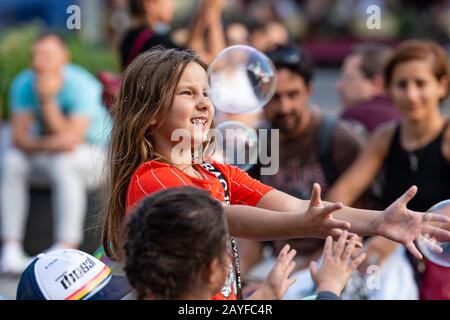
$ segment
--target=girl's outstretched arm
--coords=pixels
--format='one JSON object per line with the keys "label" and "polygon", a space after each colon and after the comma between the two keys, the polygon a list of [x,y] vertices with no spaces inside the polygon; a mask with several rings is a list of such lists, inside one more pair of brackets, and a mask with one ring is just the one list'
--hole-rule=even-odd
{"label": "girl's outstretched arm", "polygon": [[[376,230],[375,226],[376,218],[380,216],[382,212],[380,211],[357,209],[351,207],[343,206],[340,210],[333,212],[333,215],[336,219],[348,222],[350,225],[350,231],[354,232],[360,235],[376,235]],[[271,190],[258,202],[257,206],[267,210],[289,212],[306,212],[313,201],[313,199],[309,200],[302,200],[277,190]],[[321,206],[329,206],[331,203],[324,201],[316,202],[316,205]],[[320,187],[316,184],[313,188],[313,193],[316,192],[320,193]]]}
{"label": "girl's outstretched arm", "polygon": [[[322,211],[334,205],[320,200],[320,186],[315,183],[310,201],[301,200],[276,190],[269,191],[256,205],[267,210],[289,212],[303,212],[301,223],[307,223],[300,229],[307,235],[297,235],[297,237],[311,236],[316,237],[323,237],[326,231],[335,238],[342,230],[331,230],[330,225],[324,226],[319,223],[335,223],[333,228],[345,228],[344,222],[350,223],[349,230],[360,235],[380,235],[394,241],[405,245],[412,254],[419,259],[423,257],[412,242],[421,234],[431,234],[441,241],[450,241],[450,232],[431,225],[427,222],[448,222],[449,218],[445,216],[408,210],[406,204],[417,194],[417,187],[413,186],[408,190],[384,211],[365,210],[342,206],[334,208],[326,213]],[[261,225],[260,233],[267,231],[265,226]],[[259,225],[259,221],[255,220],[255,225]],[[290,228],[295,228],[296,224],[292,224]],[[290,230],[290,234],[295,233],[286,226]]]}
{"label": "girl's outstretched arm", "polygon": [[266,240],[287,239],[305,237],[325,237],[329,235],[337,237],[341,234],[342,230],[350,227],[349,223],[337,220],[332,217],[332,213],[342,208],[342,204],[327,204],[323,205],[320,199],[320,188],[317,184],[311,201],[306,203],[307,205],[296,208],[292,207],[291,210],[276,210],[240,205],[233,205],[225,208],[225,212],[231,234],[237,237],[248,238],[258,240]]}

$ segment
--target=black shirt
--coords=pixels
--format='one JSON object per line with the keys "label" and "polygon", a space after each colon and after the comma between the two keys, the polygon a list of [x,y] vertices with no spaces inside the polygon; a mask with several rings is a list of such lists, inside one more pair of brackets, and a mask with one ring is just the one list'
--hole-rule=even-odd
{"label": "black shirt", "polygon": [[435,139],[425,146],[419,149],[412,151],[407,151],[403,149],[400,143],[400,124],[397,127],[391,143],[388,155],[384,163],[383,174],[384,174],[383,203],[385,207],[390,205],[413,185],[417,185],[418,189],[418,193],[408,204],[409,209],[422,212],[427,211],[430,207],[439,202],[450,198],[450,164],[444,157],[442,150],[443,137],[448,124],[447,122],[442,131]]}
{"label": "black shirt", "polygon": [[[133,59],[139,54],[146,51],[156,45],[161,45],[167,48],[180,48],[170,39],[170,33],[158,33],[152,30],[145,26],[142,26],[129,30],[124,36],[121,42],[120,47],[120,52],[122,69],[124,70]],[[140,36],[144,36],[145,40],[139,47],[136,42]],[[145,31],[147,34],[143,35]]]}

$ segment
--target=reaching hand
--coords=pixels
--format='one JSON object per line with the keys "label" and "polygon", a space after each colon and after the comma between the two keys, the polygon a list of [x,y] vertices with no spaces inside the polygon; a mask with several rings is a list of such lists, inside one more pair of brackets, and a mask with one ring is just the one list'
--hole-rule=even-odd
{"label": "reaching hand", "polygon": [[347,222],[334,219],[332,213],[342,208],[344,206],[340,203],[324,206],[320,198],[321,189],[319,184],[315,183],[313,187],[310,203],[306,216],[307,224],[311,231],[311,236],[314,237],[324,238],[330,235],[335,238],[339,237],[342,233],[342,229],[349,229],[351,225]]}
{"label": "reaching hand", "polygon": [[378,234],[387,238],[405,245],[408,250],[419,260],[423,257],[416,247],[413,241],[420,235],[428,234],[440,241],[450,241],[450,232],[426,223],[427,222],[447,222],[450,220],[447,216],[428,213],[424,213],[408,210],[406,206],[409,201],[414,197],[417,192],[417,187],[413,186],[387,208],[381,216],[375,222],[375,228]]}
{"label": "reaching hand", "polygon": [[226,5],[227,4],[225,0],[204,0],[201,4],[201,10],[203,11],[203,15],[208,21],[208,19],[215,18],[222,13]]}
{"label": "reaching hand", "polygon": [[286,244],[281,251],[277,259],[277,262],[270,272],[265,280],[262,284],[258,289],[260,295],[266,299],[274,299],[278,300],[282,299],[285,294],[290,286],[295,282],[295,279],[288,278],[294,269],[296,264],[293,260],[296,254],[296,250],[290,250],[290,246]]}
{"label": "reaching hand", "polygon": [[347,283],[353,271],[362,263],[366,256],[365,252],[359,255],[355,259],[351,260],[352,254],[355,249],[356,238],[352,238],[350,242],[346,242],[347,236],[347,231],[344,231],[340,236],[337,242],[336,241],[333,247],[333,241],[331,237],[327,237],[324,248],[322,264],[319,269],[314,261],[310,263],[310,270],[312,278],[318,288],[318,292],[329,291],[334,293],[339,296]]}

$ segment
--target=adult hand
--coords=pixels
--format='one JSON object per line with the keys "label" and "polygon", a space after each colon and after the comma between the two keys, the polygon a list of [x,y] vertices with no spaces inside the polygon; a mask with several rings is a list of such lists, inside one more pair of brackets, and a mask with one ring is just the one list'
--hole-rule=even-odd
{"label": "adult hand", "polygon": [[[447,216],[429,213],[425,213],[417,212],[407,209],[406,204],[413,198],[417,192],[417,186],[413,186],[387,208],[374,222],[376,233],[386,238],[403,244],[417,259],[422,259],[422,255],[416,247],[413,241],[420,235],[430,235],[439,241],[450,241],[450,232],[429,224],[429,222],[441,222],[446,223],[450,220]],[[436,245],[435,251],[441,252],[443,250]]]}
{"label": "adult hand", "polygon": [[206,9],[208,13],[221,13],[227,4],[227,0],[205,0],[202,2],[202,6]]}
{"label": "adult hand", "polygon": [[204,16],[207,21],[212,22],[211,19],[216,20],[218,15],[221,15],[228,1],[224,0],[206,0],[202,2],[201,7],[203,11]]}

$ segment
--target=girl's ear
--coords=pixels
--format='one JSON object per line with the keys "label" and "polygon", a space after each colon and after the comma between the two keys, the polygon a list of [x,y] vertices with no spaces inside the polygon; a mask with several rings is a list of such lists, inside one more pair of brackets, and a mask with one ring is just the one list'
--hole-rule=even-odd
{"label": "girl's ear", "polygon": [[202,275],[202,280],[205,284],[209,284],[208,285],[214,281],[215,274],[214,276],[214,274],[217,269],[218,265],[217,266],[218,260],[219,259],[214,259],[209,266],[205,266],[205,267],[202,272],[201,277]]}
{"label": "girl's ear", "polygon": [[157,123],[158,122],[157,119],[153,118],[153,119],[149,121],[148,126],[148,131],[152,131],[154,130]]}

